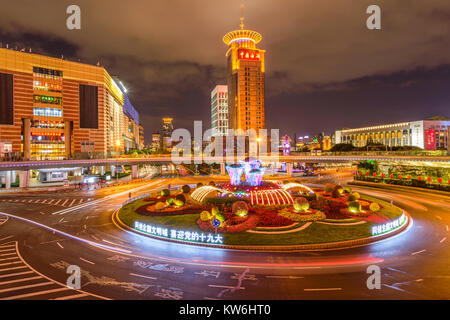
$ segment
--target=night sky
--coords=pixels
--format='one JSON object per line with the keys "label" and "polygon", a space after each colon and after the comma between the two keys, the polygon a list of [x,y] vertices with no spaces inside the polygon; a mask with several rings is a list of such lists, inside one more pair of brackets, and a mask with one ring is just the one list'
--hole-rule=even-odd
{"label": "night sky", "polygon": [[[342,127],[353,127],[423,119],[437,115],[450,116],[450,1],[446,0],[232,0],[129,0],[87,1],[39,0],[2,0],[0,12],[0,42],[21,49],[30,47],[36,52],[94,64],[98,61],[113,75],[119,76],[128,89],[133,104],[139,112],[146,131],[146,143],[150,139],[151,133],[159,129],[162,116],[173,116],[175,127],[191,128],[194,120],[203,120],[205,127],[210,127],[210,92],[216,84],[226,84],[225,61],[226,45],[221,41],[224,34],[239,27],[240,3],[245,5],[245,27],[260,32],[264,38],[258,46],[266,50],[266,115],[268,128],[279,128],[281,134],[312,135],[323,131],[329,134]],[[78,4],[82,11],[82,30],[69,32],[66,27],[66,7],[71,4]],[[379,4],[382,10],[382,30],[376,31],[366,29],[366,8],[372,4]]]}

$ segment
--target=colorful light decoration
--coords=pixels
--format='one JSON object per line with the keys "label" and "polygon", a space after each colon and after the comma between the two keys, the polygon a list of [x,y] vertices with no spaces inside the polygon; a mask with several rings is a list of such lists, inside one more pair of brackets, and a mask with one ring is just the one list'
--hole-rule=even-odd
{"label": "colorful light decoration", "polygon": [[306,190],[310,193],[314,193],[314,191],[310,188],[302,184],[293,182],[292,183],[288,183],[283,186],[284,191],[285,190],[288,190],[294,188],[301,188]]}
{"label": "colorful light decoration", "polygon": [[293,204],[294,200],[290,194],[286,190],[280,189],[276,189],[272,190],[268,190],[250,191],[250,200],[252,205],[274,205]]}
{"label": "colorful light decoration", "polygon": [[207,196],[213,192],[225,193],[229,193],[231,192],[212,186],[204,186],[197,188],[192,192],[191,197],[192,199],[201,203]]}
{"label": "colorful light decoration", "polygon": [[244,168],[241,166],[227,166],[226,169],[230,177],[230,184],[234,186],[240,185],[241,181],[241,177],[244,171]]}

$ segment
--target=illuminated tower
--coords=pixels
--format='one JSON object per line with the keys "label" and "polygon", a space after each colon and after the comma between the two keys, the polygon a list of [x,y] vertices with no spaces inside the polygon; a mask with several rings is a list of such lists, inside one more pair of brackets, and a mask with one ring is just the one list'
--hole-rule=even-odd
{"label": "illuminated tower", "polygon": [[245,131],[249,129],[255,129],[258,134],[258,129],[265,129],[265,109],[264,80],[265,68],[264,55],[265,51],[255,47],[262,40],[262,36],[258,32],[244,29],[243,16],[241,16],[241,20],[240,29],[229,32],[223,38],[223,42],[229,46],[228,50],[226,54],[228,67],[227,72],[228,91],[229,125],[229,129],[241,129]]}

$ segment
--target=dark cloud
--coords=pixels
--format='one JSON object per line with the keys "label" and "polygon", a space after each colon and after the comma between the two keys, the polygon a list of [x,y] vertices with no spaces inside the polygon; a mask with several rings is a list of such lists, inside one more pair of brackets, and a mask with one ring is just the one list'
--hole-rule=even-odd
{"label": "dark cloud", "polygon": [[[2,3],[0,14],[0,41],[14,43],[19,47],[32,47],[34,51],[94,63],[98,61],[113,75],[119,76],[130,89],[132,100],[140,113],[146,128],[146,137],[159,128],[161,116],[174,116],[176,126],[191,128],[193,120],[204,120],[209,126],[210,91],[216,84],[226,83],[224,34],[239,27],[239,3],[245,2],[245,26],[258,31],[264,36],[260,46],[267,50],[266,103],[270,127],[280,127],[288,133],[314,133],[318,131],[330,132],[337,127],[363,125],[378,122],[412,120],[446,112],[450,95],[443,88],[449,84],[450,44],[449,30],[450,2],[446,0],[412,0],[408,1],[376,0],[320,0],[235,0],[225,1],[211,0],[123,1],[119,0],[95,1],[15,0]],[[82,11],[82,31],[70,31],[65,28],[66,9],[69,4],[78,4]],[[365,26],[367,5],[380,4],[382,11],[382,31],[369,31]]]}

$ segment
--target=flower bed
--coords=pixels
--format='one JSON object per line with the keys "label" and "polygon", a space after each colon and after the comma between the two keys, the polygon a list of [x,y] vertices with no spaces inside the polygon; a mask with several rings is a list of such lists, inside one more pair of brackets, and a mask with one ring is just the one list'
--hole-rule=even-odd
{"label": "flower bed", "polygon": [[280,215],[291,220],[295,222],[308,222],[322,220],[326,219],[326,215],[321,211],[311,209],[306,213],[298,213],[294,211],[291,209],[284,209],[278,214]]}
{"label": "flower bed", "polygon": [[[255,228],[258,224],[259,218],[257,215],[249,215],[243,222],[238,224],[230,225],[227,223],[217,229],[217,232],[226,232],[233,233],[240,232]],[[210,221],[203,221],[199,218],[197,221],[199,228],[205,231],[216,231],[216,229],[211,225]]]}

